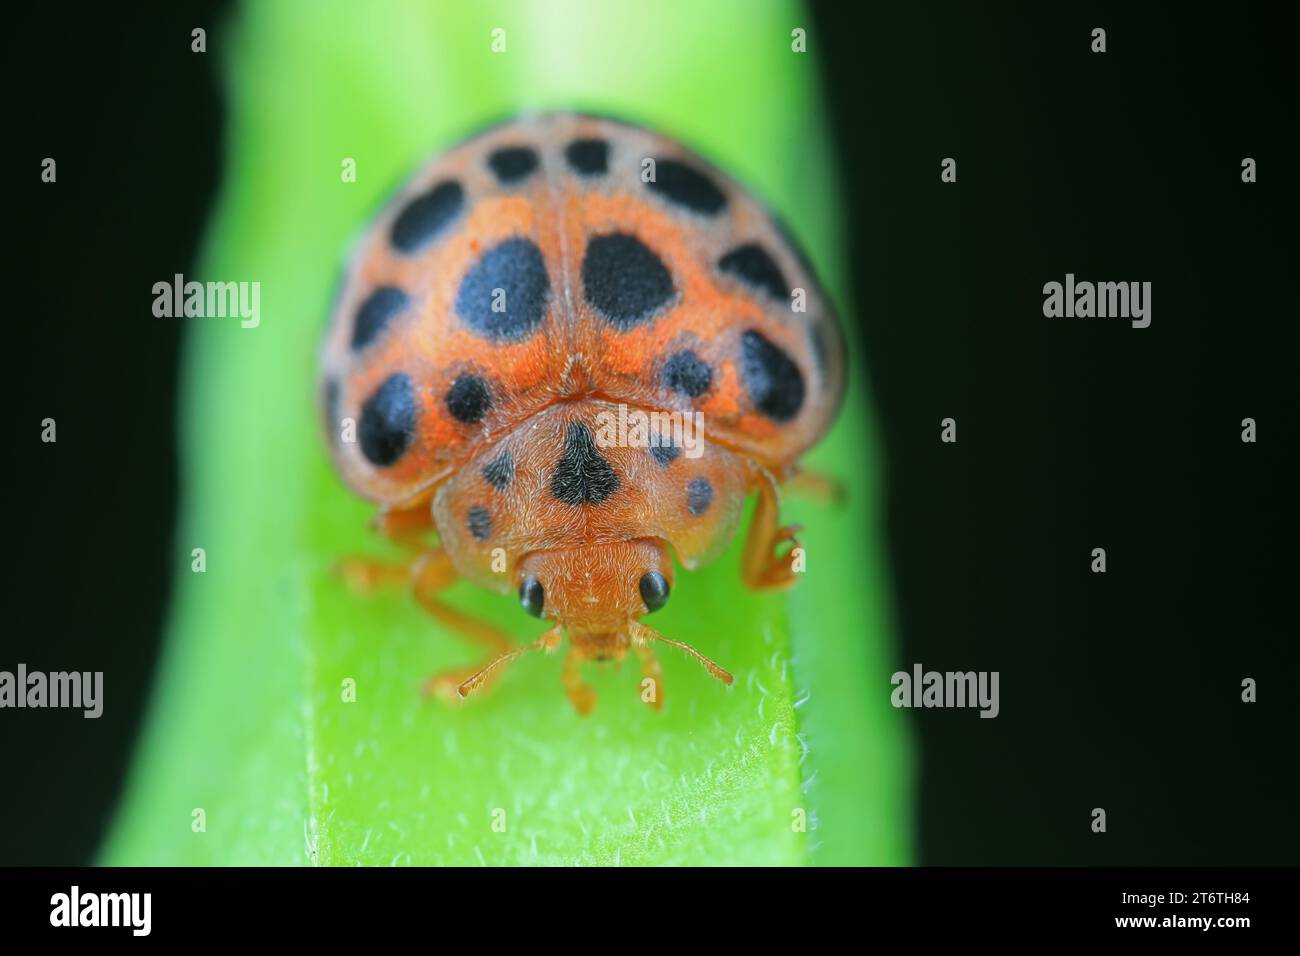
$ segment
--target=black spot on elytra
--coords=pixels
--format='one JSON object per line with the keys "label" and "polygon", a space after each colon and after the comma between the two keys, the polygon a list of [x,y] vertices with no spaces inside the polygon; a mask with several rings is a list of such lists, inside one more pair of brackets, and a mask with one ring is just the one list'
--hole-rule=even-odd
{"label": "black spot on elytra", "polygon": [[712,179],[690,166],[674,159],[657,159],[655,163],[655,180],[645,184],[653,191],[674,203],[703,214],[712,215],[723,209],[727,202],[726,197]]}
{"label": "black spot on elytra", "polygon": [[454,220],[464,206],[464,191],[458,182],[448,181],[436,185],[426,192],[410,201],[395,220],[391,229],[391,242],[400,251],[408,254],[414,252],[434,239]]}
{"label": "black spot on elytra", "polygon": [[455,310],[461,320],[478,334],[497,342],[517,342],[529,336],[543,321],[550,293],[550,284],[541,252],[531,240],[513,237],[488,250],[470,269],[461,283],[455,302]]}
{"label": "black spot on elytra", "polygon": [[783,300],[789,298],[791,290],[779,266],[761,246],[755,243],[748,243],[732,250],[720,258],[717,266],[722,272],[734,275],[749,286],[762,290],[774,299]]}
{"label": "black spot on elytra", "polygon": [[714,491],[712,485],[706,478],[696,477],[687,484],[687,505],[689,513],[694,516],[702,515],[710,506],[714,497]]}
{"label": "black spot on elytra", "polygon": [[351,342],[351,348],[354,352],[362,349],[380,335],[394,317],[407,308],[410,302],[409,298],[402,289],[392,286],[381,286],[373,291],[362,304],[358,310],[354,324]]}
{"label": "black spot on elytra", "polygon": [[375,466],[388,466],[397,461],[409,446],[414,431],[416,414],[415,395],[410,378],[405,373],[396,373],[387,378],[362,405],[359,427],[359,442],[364,456]]}
{"label": "black spot on elytra", "polygon": [[778,422],[785,422],[794,418],[801,409],[805,395],[804,379],[796,364],[785,351],[754,330],[743,332],[741,344],[741,372],[744,385],[755,406],[767,416]]}
{"label": "black spot on elytra", "polygon": [[538,154],[530,147],[514,146],[497,149],[489,155],[487,163],[500,182],[504,184],[513,184],[526,178],[538,168]]}
{"label": "black spot on elytra", "polygon": [[681,449],[667,436],[657,436],[661,444],[652,444],[649,449],[651,456],[660,467],[667,467],[681,455]]}
{"label": "black spot on elytra", "polygon": [[469,509],[467,515],[467,527],[473,537],[479,541],[486,541],[490,535],[492,522],[490,513],[487,508],[480,506],[474,506]]}
{"label": "black spot on elytra", "polygon": [[473,375],[463,375],[457,378],[445,396],[446,405],[451,414],[459,421],[469,424],[478,423],[492,406],[492,398],[485,383],[480,377]]}
{"label": "black spot on elytra", "polygon": [[570,505],[601,504],[619,488],[619,479],[609,462],[602,456],[596,446],[589,428],[581,422],[571,422],[568,426],[563,454],[552,477],[551,492],[556,499]]}
{"label": "black spot on elytra", "polygon": [[503,450],[499,455],[482,467],[482,474],[485,480],[494,488],[499,491],[504,490],[514,478],[514,463],[513,458],[508,450]]}
{"label": "black spot on elytra", "polygon": [[608,143],[601,139],[578,139],[569,143],[565,150],[565,158],[571,169],[580,175],[590,176],[601,175],[607,173],[608,155]]}
{"label": "black spot on elytra", "polygon": [[661,379],[664,385],[671,390],[692,398],[698,397],[709,389],[712,379],[712,372],[709,366],[692,351],[684,350],[672,354],[663,365]]}
{"label": "black spot on elytra", "polygon": [[645,321],[674,297],[675,291],[670,273],[660,258],[637,238],[621,232],[592,238],[588,243],[581,269],[585,297],[612,324],[622,332]]}

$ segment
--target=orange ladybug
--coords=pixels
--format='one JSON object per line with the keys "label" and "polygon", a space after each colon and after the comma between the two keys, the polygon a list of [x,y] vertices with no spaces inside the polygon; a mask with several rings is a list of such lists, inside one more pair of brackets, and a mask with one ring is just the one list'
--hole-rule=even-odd
{"label": "orange ladybug", "polygon": [[[653,644],[671,644],[687,652],[725,684],[732,675],[698,651],[658,633],[640,620],[664,605],[677,580],[673,561],[690,570],[716,557],[735,535],[749,491],[759,496],[744,552],[742,578],[754,589],[791,585],[795,527],[780,526],[778,485],[794,476],[797,459],[829,429],[846,386],[844,345],[833,311],[802,256],[772,216],[742,187],[675,142],[638,127],[588,115],[552,114],[518,119],[481,134],[430,162],[379,215],[349,267],[323,349],[320,393],[334,461],[347,485],[382,508],[379,531],[414,550],[408,565],[348,558],[340,570],[357,586],[407,581],[431,616],[485,647],[491,656],[481,665],[432,678],[425,688],[453,699],[467,697],[523,652],[571,643],[562,673],[566,692],[580,713],[589,712],[596,696],[578,674],[583,660],[622,660],[631,648],[656,686],[662,682]],[[526,612],[552,625],[525,646],[445,603],[440,593],[460,577],[517,598]]]}

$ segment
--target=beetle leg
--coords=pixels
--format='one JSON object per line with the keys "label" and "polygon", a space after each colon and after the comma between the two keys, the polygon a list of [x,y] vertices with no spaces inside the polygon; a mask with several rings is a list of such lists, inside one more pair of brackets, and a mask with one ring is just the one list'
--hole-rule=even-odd
{"label": "beetle leg", "polygon": [[[742,565],[742,578],[748,586],[755,589],[779,589],[791,586],[796,581],[790,554],[798,545],[795,535],[800,525],[779,526],[779,493],[774,479],[769,472],[756,466],[751,473],[751,485],[758,493],[758,500],[745,544]],[[792,544],[789,549],[777,550],[786,540]]]}
{"label": "beetle leg", "polygon": [[593,688],[583,681],[579,667],[583,658],[577,648],[571,648],[565,658],[562,670],[562,680],[565,691],[576,711],[585,717],[595,706],[597,695]]}
{"label": "beetle leg", "polygon": [[[341,577],[356,592],[366,594],[385,586],[404,585],[411,581],[414,562],[410,559],[403,561],[393,561],[358,555],[343,558],[337,561],[333,572]],[[372,528],[385,538],[414,554],[415,561],[430,548],[425,536],[434,526],[430,507],[426,504],[395,510],[386,510],[377,515],[372,523]]]}
{"label": "beetle leg", "polygon": [[848,495],[845,484],[837,478],[823,472],[806,470],[802,468],[793,469],[791,476],[784,483],[785,489],[802,496],[822,505],[842,505],[847,501]]}
{"label": "beetle leg", "polygon": [[422,504],[402,509],[381,511],[373,520],[372,526],[379,534],[405,548],[423,551],[429,548],[425,537],[434,526],[431,508],[427,502]]}
{"label": "beetle leg", "polygon": [[403,585],[409,582],[411,578],[410,562],[396,562],[362,556],[351,556],[337,560],[333,568],[333,573],[341,578],[355,592],[361,594],[369,594],[382,587]]}
{"label": "beetle leg", "polygon": [[[438,549],[421,555],[410,567],[410,577],[415,597],[426,611],[435,619],[468,640],[488,650],[494,658],[509,653],[512,647],[512,639],[492,625],[446,604],[438,594],[458,579],[458,574],[444,550]],[[467,668],[460,668],[434,675],[425,682],[424,693],[437,695],[453,701],[462,699],[458,689],[462,683],[483,669],[483,664]],[[490,682],[490,678],[485,678],[483,683]]]}

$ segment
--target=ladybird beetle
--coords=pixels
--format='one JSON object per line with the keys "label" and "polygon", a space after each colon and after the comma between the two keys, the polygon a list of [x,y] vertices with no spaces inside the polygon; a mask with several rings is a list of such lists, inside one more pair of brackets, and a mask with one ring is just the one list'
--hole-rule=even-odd
{"label": "ladybird beetle", "polygon": [[[580,714],[589,712],[596,696],[578,673],[582,661],[621,660],[632,648],[646,676],[662,685],[654,643],[678,646],[727,685],[733,676],[695,649],[657,633],[640,619],[663,606],[675,584],[674,560],[689,571],[719,555],[737,531],[748,492],[758,493],[742,561],[743,580],[758,590],[791,585],[795,527],[778,524],[779,485],[795,476],[797,459],[829,429],[844,392],[845,356],[837,321],[807,262],[778,222],[741,186],[675,142],[639,127],[598,117],[565,113],[519,118],[462,143],[425,166],[377,217],[346,273],[323,349],[320,393],[334,463],[349,487],[381,507],[376,529],[412,552],[400,566],[357,557],[343,560],[339,572],[356,587],[406,582],[431,616],[487,649],[487,663],[429,679],[425,691],[463,699],[528,649],[555,650],[566,635],[572,646],[562,669],[565,690]],[[445,603],[440,592],[461,578],[501,593],[516,593],[524,611],[552,624],[536,641],[517,647],[505,634]]]}

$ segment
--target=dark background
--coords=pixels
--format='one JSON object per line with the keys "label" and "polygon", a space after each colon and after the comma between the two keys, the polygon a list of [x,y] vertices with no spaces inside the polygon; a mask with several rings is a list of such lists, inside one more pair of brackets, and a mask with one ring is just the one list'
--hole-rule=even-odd
{"label": "dark background", "polygon": [[[856,306],[887,451],[890,542],[902,642],[898,666],[1001,671],[1001,717],[981,721],[962,711],[919,711],[921,862],[949,864],[1262,864],[1300,862],[1296,760],[1295,471],[1283,468],[1297,441],[1295,172],[1297,67],[1290,33],[1267,7],[1118,6],[1044,10],[951,4],[876,11],[857,4],[820,5],[808,37],[825,73],[849,211]],[[147,697],[169,591],[177,475],[174,412],[180,323],[120,327],[121,302],[150,300],[154,281],[191,268],[220,172],[223,118],[216,57],[189,53],[189,29],[203,24],[218,45],[228,5],[205,3],[14,13],[6,66],[17,137],[5,151],[15,236],[4,386],[10,426],[1,668],[105,670],[108,705],[99,721],[60,711],[0,713],[0,863],[88,863],[110,818]],[[1041,286],[1068,273],[1092,281],[1151,280],[1153,323],[1043,318]],[[58,159],[58,187],[38,181],[42,157]],[[939,443],[940,419],[957,419],[959,443]],[[40,421],[58,420],[58,444],[40,444]],[[1241,678],[1258,680],[1259,703],[1240,702]],[[1094,26],[1107,29],[1108,53],[1088,52]],[[1108,573],[1089,573],[1092,548],[1107,549]],[[1240,182],[1242,157],[1257,159],[1259,183]],[[1240,442],[1241,418],[1257,419],[1258,444]],[[1092,807],[1107,809],[1108,833],[1089,831]],[[957,159],[958,183],[940,183],[939,162]]]}

